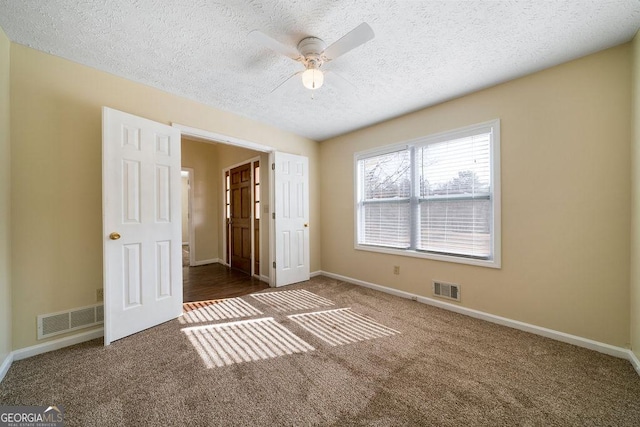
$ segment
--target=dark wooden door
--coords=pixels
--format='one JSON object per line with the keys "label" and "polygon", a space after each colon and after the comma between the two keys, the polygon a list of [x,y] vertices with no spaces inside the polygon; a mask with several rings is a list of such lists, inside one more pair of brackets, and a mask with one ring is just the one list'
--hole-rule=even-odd
{"label": "dark wooden door", "polygon": [[251,163],[235,168],[230,171],[230,191],[231,259],[231,267],[238,270],[251,274],[251,235],[252,231],[251,216],[252,209],[251,198]]}

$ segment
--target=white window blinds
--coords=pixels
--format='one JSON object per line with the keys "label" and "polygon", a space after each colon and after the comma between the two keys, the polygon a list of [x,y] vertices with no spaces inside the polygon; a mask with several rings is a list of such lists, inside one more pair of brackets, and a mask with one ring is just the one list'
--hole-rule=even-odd
{"label": "white window blinds", "polygon": [[488,259],[491,255],[491,225],[492,221],[490,143],[490,132],[478,135],[426,145],[417,149],[416,153],[420,184],[419,201],[419,228],[416,249],[420,250]]}
{"label": "white window blinds", "polygon": [[406,249],[410,247],[410,232],[411,168],[409,150],[402,150],[360,160],[359,171],[362,185],[360,205],[361,226],[359,232],[359,242],[363,244]]}
{"label": "white window blinds", "polygon": [[499,258],[496,262],[496,229],[500,225],[495,213],[499,206],[499,197],[495,197],[499,155],[499,120],[461,130],[422,139],[401,148],[391,148],[377,153],[357,156],[357,245],[362,248],[375,247],[411,252],[415,256],[429,257],[433,254],[449,259],[456,257],[483,263],[487,261],[491,266],[499,266]]}

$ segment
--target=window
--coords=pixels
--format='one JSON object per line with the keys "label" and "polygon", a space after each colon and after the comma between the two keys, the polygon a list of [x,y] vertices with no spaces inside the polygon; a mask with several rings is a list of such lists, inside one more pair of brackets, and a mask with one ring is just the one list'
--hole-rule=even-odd
{"label": "window", "polygon": [[500,205],[499,182],[499,119],[466,128],[423,138],[398,146],[392,146],[385,149],[356,154],[356,204],[356,248],[361,249],[494,267],[500,267]]}
{"label": "window", "polygon": [[411,182],[410,151],[406,150],[397,151],[363,159],[360,162],[363,196],[361,200],[361,236],[360,243],[404,249],[410,248],[410,232]]}

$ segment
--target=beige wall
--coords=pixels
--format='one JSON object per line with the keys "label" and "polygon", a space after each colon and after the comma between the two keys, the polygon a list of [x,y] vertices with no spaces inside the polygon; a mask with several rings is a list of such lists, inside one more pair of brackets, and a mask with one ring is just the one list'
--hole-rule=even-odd
{"label": "beige wall", "polygon": [[182,166],[194,169],[194,173],[192,185],[193,189],[192,211],[194,232],[194,241],[192,245],[196,262],[215,260],[219,258],[218,243],[220,238],[219,227],[218,201],[220,197],[220,176],[217,165],[217,154],[216,145],[182,138]]}
{"label": "beige wall", "polygon": [[[321,143],[322,269],[326,271],[430,297],[433,279],[461,284],[462,306],[619,346],[629,346],[629,283],[630,163],[631,45],[626,44],[522,78],[371,127]],[[485,121],[501,118],[502,252],[502,270],[354,250],[354,230],[353,157],[356,152]],[[401,275],[393,276],[393,265],[401,266]]]}
{"label": "beige wall", "polygon": [[[283,151],[309,156],[312,171],[311,180],[311,217],[318,219],[319,209],[317,165],[319,154],[316,142],[146,86],[19,45],[11,44],[11,136],[12,228],[13,348],[17,349],[36,344],[36,315],[95,303],[95,289],[102,286],[101,189],[101,106],[107,106],[167,124],[173,122],[268,145]],[[312,230],[311,271],[320,269],[320,230]]]}
{"label": "beige wall", "polygon": [[[628,346],[630,334],[637,355],[640,342],[638,323],[639,267],[634,261],[630,280],[631,167],[629,163],[631,134],[631,60],[639,57],[639,43],[624,45],[320,144],[210,107],[18,45],[12,44],[0,33],[0,147],[0,201],[5,209],[11,181],[10,216],[0,212],[0,233],[9,234],[0,248],[0,263],[12,262],[0,271],[0,292],[8,293],[13,287],[12,306],[0,304],[0,316],[11,316],[14,350],[36,344],[35,316],[40,314],[94,303],[95,289],[102,286],[101,192],[101,109],[104,105],[164,123],[175,122],[272,146],[283,151],[310,157],[311,271],[324,270],[428,296],[432,278],[462,284],[463,306],[620,346]],[[502,232],[503,268],[498,270],[353,250],[353,152],[488,120],[502,119]],[[0,357],[10,333],[0,327]],[[640,143],[636,134],[633,153],[637,160]],[[401,265],[401,275],[393,276],[392,265]],[[7,164],[10,127],[11,163]],[[634,195],[640,183],[634,171]],[[10,115],[6,94],[11,89]],[[8,63],[10,68],[10,85],[6,84]],[[628,296],[632,282],[631,315]],[[5,254],[12,237],[11,255]],[[636,109],[633,123],[640,123]],[[633,244],[640,243],[635,231]],[[633,81],[639,81],[636,67]]]}
{"label": "beige wall", "polygon": [[630,291],[631,331],[631,347],[636,357],[640,360],[640,31],[635,37],[632,44],[633,54],[633,64],[632,87],[633,91],[632,112],[633,133],[631,161],[632,165],[632,191],[631,198],[632,202],[631,245],[631,287]]}
{"label": "beige wall", "polygon": [[11,290],[11,223],[10,200],[11,187],[10,174],[10,42],[0,27],[0,366],[12,349],[11,340],[11,321],[12,313]]}

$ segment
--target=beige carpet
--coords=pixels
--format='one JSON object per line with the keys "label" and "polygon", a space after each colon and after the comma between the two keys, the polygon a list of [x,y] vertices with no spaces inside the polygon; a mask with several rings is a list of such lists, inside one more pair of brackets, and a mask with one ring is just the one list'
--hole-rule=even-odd
{"label": "beige carpet", "polygon": [[0,385],[0,405],[63,405],[67,426],[131,425],[248,426],[350,425],[375,426],[640,426],[640,378],[627,361],[326,278],[319,277],[285,290],[303,289],[334,303],[329,307],[283,312],[246,295],[243,303],[218,307],[245,313],[245,317],[197,322],[198,316],[172,321],[119,341],[106,348],[98,340],[16,362]]}

